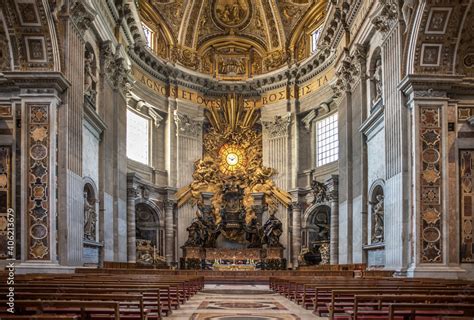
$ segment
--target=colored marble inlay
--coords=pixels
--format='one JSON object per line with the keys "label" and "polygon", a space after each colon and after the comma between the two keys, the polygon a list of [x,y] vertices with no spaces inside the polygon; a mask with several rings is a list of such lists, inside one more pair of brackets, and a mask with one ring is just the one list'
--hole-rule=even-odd
{"label": "colored marble inlay", "polygon": [[474,150],[460,150],[460,193],[461,227],[461,263],[473,263],[474,261],[473,223],[474,203],[473,178],[472,174],[474,170]]}
{"label": "colored marble inlay", "polygon": [[442,151],[441,108],[436,106],[420,106],[420,144],[421,148],[420,155],[420,174],[419,176],[420,182],[421,218],[420,229],[421,235],[420,239],[421,243],[421,263],[443,263],[442,250],[442,192],[442,170],[441,155]]}
{"label": "colored marble inlay", "polygon": [[8,258],[7,239],[7,225],[8,227],[7,218],[7,213],[8,209],[11,205],[11,146],[0,146],[0,259],[4,259]]}
{"label": "colored marble inlay", "polygon": [[28,179],[28,215],[27,219],[28,227],[28,259],[37,260],[47,260],[50,258],[49,247],[49,189],[50,185],[49,176],[49,150],[50,146],[49,135],[49,105],[28,104],[27,106],[29,111],[29,125],[28,148],[29,152],[28,165],[29,170]]}

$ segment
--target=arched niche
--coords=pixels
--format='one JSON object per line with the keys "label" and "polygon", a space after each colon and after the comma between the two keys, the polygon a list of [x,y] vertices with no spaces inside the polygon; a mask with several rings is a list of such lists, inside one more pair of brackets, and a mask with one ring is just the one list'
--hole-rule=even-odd
{"label": "arched niche", "polygon": [[375,108],[382,103],[383,91],[383,80],[382,59],[381,50],[378,46],[373,52],[369,60],[369,71],[370,87],[369,85],[370,93],[369,91],[371,111]]}
{"label": "arched niche", "polygon": [[320,264],[322,259],[321,254],[321,246],[328,247],[330,239],[330,226],[331,208],[325,204],[315,204],[307,209],[305,213],[302,225],[302,243],[303,251],[306,252],[305,257],[305,263],[310,264]]}
{"label": "arched niche", "polygon": [[369,217],[368,240],[370,244],[380,244],[384,243],[384,184],[383,180],[376,180],[372,185],[369,191],[369,210],[370,214]]}
{"label": "arched niche", "polygon": [[98,191],[96,186],[94,182],[91,178],[86,177],[84,180],[83,194],[84,208],[84,225],[83,223],[84,231],[83,235],[84,240],[94,242],[98,242],[98,203]]}
{"label": "arched niche", "polygon": [[142,199],[135,204],[135,222],[137,246],[144,246],[144,245],[153,247],[158,255],[162,256],[164,252],[164,229],[162,225],[161,209],[155,204],[148,200]]}

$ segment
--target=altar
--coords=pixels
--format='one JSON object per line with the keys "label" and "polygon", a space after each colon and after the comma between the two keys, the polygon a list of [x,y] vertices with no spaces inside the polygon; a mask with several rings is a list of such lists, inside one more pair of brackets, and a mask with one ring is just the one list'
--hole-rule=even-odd
{"label": "altar", "polygon": [[221,271],[243,271],[266,270],[282,270],[286,269],[286,261],[284,258],[284,247],[250,248],[237,249],[219,248],[183,247],[183,248],[183,256],[180,262],[180,269],[199,269]]}

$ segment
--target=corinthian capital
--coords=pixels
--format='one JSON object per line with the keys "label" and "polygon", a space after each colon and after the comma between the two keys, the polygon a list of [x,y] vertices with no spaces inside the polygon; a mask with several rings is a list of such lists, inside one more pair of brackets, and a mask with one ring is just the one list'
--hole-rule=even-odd
{"label": "corinthian capital", "polygon": [[288,134],[288,128],[291,123],[291,112],[288,112],[286,115],[282,116],[275,116],[273,121],[261,121],[263,127],[265,132],[271,137],[278,137],[287,136]]}
{"label": "corinthian capital", "polygon": [[72,21],[76,26],[80,32],[82,34],[88,30],[92,24],[93,20],[94,20],[97,13],[86,1],[82,0],[76,0],[72,5],[70,15]]}
{"label": "corinthian capital", "polygon": [[191,119],[188,115],[182,114],[175,110],[174,113],[174,118],[177,129],[179,135],[183,135],[193,137],[197,137],[201,135],[202,131],[202,127],[203,121],[197,118]]}

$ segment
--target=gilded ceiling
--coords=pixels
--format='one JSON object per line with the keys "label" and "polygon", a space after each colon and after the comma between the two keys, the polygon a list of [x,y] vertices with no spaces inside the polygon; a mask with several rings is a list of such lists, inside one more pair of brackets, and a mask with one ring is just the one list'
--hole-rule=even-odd
{"label": "gilded ceiling", "polygon": [[140,0],[140,12],[143,23],[153,31],[151,46],[155,53],[165,59],[173,61],[200,72],[209,74],[219,79],[232,80],[243,79],[277,69],[286,64],[302,60],[310,55],[310,34],[322,24],[327,0]]}

